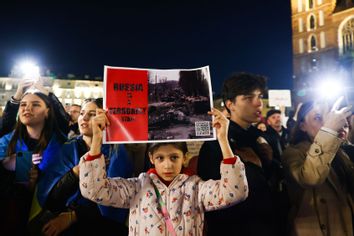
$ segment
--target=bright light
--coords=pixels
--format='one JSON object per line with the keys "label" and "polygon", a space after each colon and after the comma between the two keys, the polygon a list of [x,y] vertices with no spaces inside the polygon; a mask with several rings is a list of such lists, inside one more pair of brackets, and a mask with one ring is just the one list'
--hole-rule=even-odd
{"label": "bright light", "polygon": [[324,98],[328,99],[332,99],[344,94],[344,90],[343,85],[341,82],[341,80],[332,78],[325,78],[321,81],[320,81],[318,85],[316,90],[317,94],[318,97],[324,99]]}
{"label": "bright light", "polygon": [[8,91],[12,90],[12,84],[7,82],[5,85],[5,90]]}
{"label": "bright light", "polygon": [[23,78],[28,79],[38,79],[40,75],[40,70],[38,66],[34,63],[30,61],[25,61],[19,64],[19,66],[21,71],[23,75]]}
{"label": "bright light", "polygon": [[83,90],[81,87],[76,87],[74,91],[74,94],[75,98],[78,98],[76,99],[80,98]]}

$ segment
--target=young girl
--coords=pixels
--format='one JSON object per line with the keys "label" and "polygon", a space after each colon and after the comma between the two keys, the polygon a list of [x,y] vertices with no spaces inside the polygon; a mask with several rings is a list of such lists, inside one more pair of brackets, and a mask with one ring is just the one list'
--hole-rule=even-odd
{"label": "young girl", "polygon": [[[30,89],[24,94],[19,104],[19,111],[18,120],[14,131],[0,138],[0,185],[2,190],[0,195],[2,199],[0,203],[4,218],[0,217],[0,235],[6,235],[10,234],[19,235],[26,235],[25,231],[28,220],[31,207],[32,207],[31,216],[35,216],[39,208],[43,205],[48,193],[48,183],[46,177],[48,166],[55,160],[56,156],[66,138],[62,136],[57,125],[54,109],[48,96],[37,89]],[[40,163],[36,165],[32,165],[33,157],[41,159]],[[18,178],[22,176],[27,178]],[[31,194],[35,194],[33,198]]]}
{"label": "young girl", "polygon": [[248,195],[248,187],[243,164],[239,158],[234,155],[228,143],[227,132],[229,122],[221,112],[215,109],[209,113],[215,117],[213,125],[218,130],[217,134],[224,159],[220,166],[221,180],[213,180],[203,181],[197,176],[191,176],[181,173],[187,150],[185,143],[165,143],[153,144],[149,150],[149,158],[155,168],[143,173],[137,178],[126,179],[120,178],[106,178],[104,157],[101,153],[102,131],[109,123],[103,110],[98,109],[97,114],[92,123],[94,137],[89,152],[80,159],[80,189],[83,196],[100,204],[130,209],[129,226],[129,235],[140,235],[144,234],[157,235],[203,235],[204,212],[230,206],[244,200]]}

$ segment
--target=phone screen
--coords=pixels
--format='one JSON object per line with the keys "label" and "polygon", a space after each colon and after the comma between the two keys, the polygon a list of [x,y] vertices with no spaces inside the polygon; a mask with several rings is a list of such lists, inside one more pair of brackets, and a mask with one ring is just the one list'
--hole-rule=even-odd
{"label": "phone screen", "polygon": [[29,172],[32,166],[32,152],[26,151],[16,152],[16,161],[15,174],[16,182],[28,182],[29,180]]}

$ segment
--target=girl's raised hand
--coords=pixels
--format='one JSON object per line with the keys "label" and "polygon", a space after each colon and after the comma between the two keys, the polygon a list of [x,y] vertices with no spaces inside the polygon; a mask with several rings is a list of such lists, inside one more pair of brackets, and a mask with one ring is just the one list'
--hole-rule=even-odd
{"label": "girl's raised hand", "polygon": [[213,108],[212,107],[212,111],[209,111],[208,114],[214,116],[214,119],[212,124],[215,129],[216,127],[217,133],[217,138],[220,139],[226,138],[227,139],[228,128],[229,126],[229,121],[222,112],[217,109]]}
{"label": "girl's raised hand", "polygon": [[96,135],[102,136],[102,131],[110,124],[109,120],[106,115],[106,113],[103,109],[97,108],[96,111],[96,115],[97,116],[93,117],[92,122],[93,133],[94,137]]}
{"label": "girl's raised hand", "polygon": [[93,137],[89,153],[91,154],[89,155],[96,155],[100,153],[101,153],[101,147],[102,143],[103,131],[110,123],[106,115],[106,111],[102,110],[104,109],[97,108],[96,111],[96,116],[92,118],[92,127]]}

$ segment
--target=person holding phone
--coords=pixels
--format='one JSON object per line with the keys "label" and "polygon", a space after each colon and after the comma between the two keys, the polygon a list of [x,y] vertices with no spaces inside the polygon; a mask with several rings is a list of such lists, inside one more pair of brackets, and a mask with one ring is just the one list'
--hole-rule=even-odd
{"label": "person holding phone", "polygon": [[303,103],[297,115],[296,123],[293,130],[293,135],[290,141],[290,145],[284,152],[282,156],[282,162],[285,170],[291,204],[292,208],[289,214],[289,226],[291,235],[341,235],[352,236],[353,232],[354,186],[354,166],[347,155],[340,146],[346,137],[348,125],[347,119],[351,114],[350,106],[339,108],[342,97],[335,102],[330,112],[327,107],[315,101],[311,101]]}
{"label": "person holding phone", "polygon": [[3,118],[2,125],[0,128],[0,137],[12,132],[14,130],[17,120],[16,120],[19,109],[21,99],[28,89],[35,89],[41,93],[47,96],[54,109],[54,113],[57,118],[58,125],[59,129],[55,132],[61,133],[58,135],[67,135],[69,131],[69,127],[70,117],[59,100],[54,93],[49,92],[43,85],[43,81],[40,79],[36,80],[30,79],[21,79],[18,84],[16,92],[6,104],[3,114]]}
{"label": "person holding phone", "polygon": [[[66,138],[59,129],[56,120],[52,103],[47,93],[43,93],[34,86],[23,94],[18,106],[18,120],[13,131],[6,135],[0,138],[0,176],[1,194],[0,209],[2,209],[0,224],[0,235],[26,235],[26,227],[29,217],[30,208],[36,204],[37,208],[33,208],[34,211],[42,206],[48,193],[48,184],[43,176],[50,164],[56,156]],[[36,158],[43,157],[39,164],[35,165],[30,164],[19,170],[23,162],[32,163],[32,157]],[[28,181],[23,181],[16,178],[16,172],[20,171],[29,176]],[[35,214],[36,210],[31,213]]]}

